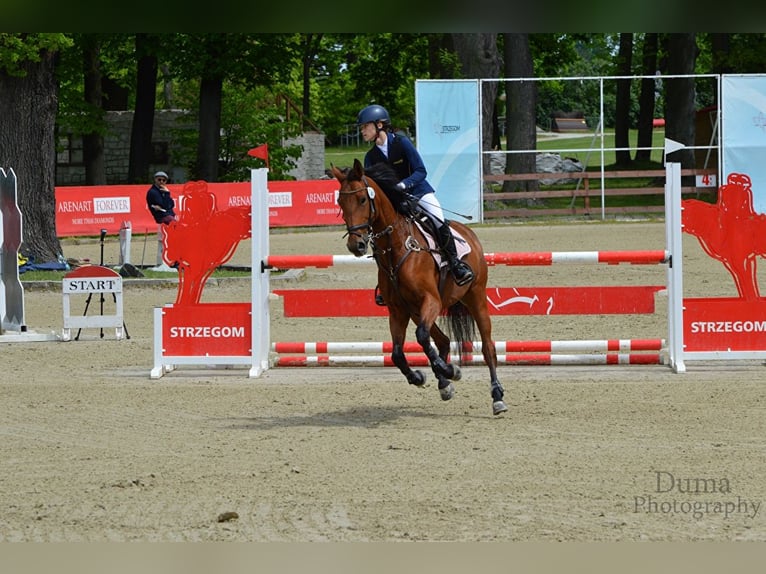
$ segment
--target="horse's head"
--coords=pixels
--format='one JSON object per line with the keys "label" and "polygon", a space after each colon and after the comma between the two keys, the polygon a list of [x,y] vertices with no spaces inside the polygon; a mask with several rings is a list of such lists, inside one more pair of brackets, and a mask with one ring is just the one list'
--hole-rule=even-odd
{"label": "horse's head", "polygon": [[335,167],[331,168],[332,173],[341,184],[337,199],[347,230],[347,249],[356,256],[361,257],[367,252],[376,212],[375,205],[376,192],[364,175],[364,170],[360,161],[355,158],[353,168],[344,170]]}

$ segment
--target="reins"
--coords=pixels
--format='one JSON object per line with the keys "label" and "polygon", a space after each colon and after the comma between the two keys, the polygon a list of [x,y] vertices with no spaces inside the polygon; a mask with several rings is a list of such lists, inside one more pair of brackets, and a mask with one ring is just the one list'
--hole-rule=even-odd
{"label": "reins", "polygon": [[352,195],[365,190],[367,191],[367,195],[370,202],[370,212],[367,222],[353,226],[347,226],[347,233],[343,236],[352,235],[356,235],[365,240],[365,235],[356,232],[361,229],[366,229],[368,233],[365,241],[369,241],[374,246],[374,240],[393,231],[393,227],[389,225],[384,230],[377,234],[373,233],[373,222],[376,214],[375,199],[375,194],[374,190],[369,184],[366,177],[362,175],[362,182],[366,188],[351,189],[346,191],[340,190],[338,195]]}
{"label": "reins", "polygon": [[[352,195],[366,190],[370,204],[370,212],[366,223],[351,226],[347,226],[347,233],[343,236],[356,235],[369,243],[372,251],[372,255],[380,267],[386,270],[391,280],[396,283],[399,270],[407,258],[414,252],[428,250],[428,248],[423,248],[412,235],[413,222],[408,218],[397,214],[397,222],[399,217],[406,222],[409,232],[407,239],[403,243],[404,251],[396,263],[391,260],[392,248],[384,249],[378,249],[375,242],[380,238],[393,233],[396,222],[389,224],[378,233],[374,233],[373,222],[377,213],[375,202],[376,193],[364,175],[360,182],[366,187],[339,191],[340,195]],[[389,253],[389,266],[383,261],[380,256]],[[357,232],[361,229],[366,229],[368,233],[364,235]]]}

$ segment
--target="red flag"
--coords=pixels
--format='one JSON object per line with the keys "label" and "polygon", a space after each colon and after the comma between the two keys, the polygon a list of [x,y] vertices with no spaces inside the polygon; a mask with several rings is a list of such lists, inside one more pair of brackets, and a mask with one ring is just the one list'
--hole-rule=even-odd
{"label": "red flag", "polygon": [[267,169],[269,164],[268,157],[268,144],[264,144],[251,149],[247,152],[250,156],[262,159],[266,161]]}

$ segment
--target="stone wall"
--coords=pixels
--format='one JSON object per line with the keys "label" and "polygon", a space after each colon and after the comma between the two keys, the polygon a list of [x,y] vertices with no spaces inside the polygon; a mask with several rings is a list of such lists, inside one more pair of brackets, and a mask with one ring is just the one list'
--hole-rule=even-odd
{"label": "stone wall", "polygon": [[303,145],[303,153],[296,167],[288,173],[298,180],[305,180],[320,179],[325,176],[325,135],[319,132],[306,132],[301,136],[289,139],[285,141],[285,145]]}
{"label": "stone wall", "polygon": [[[131,132],[133,115],[133,111],[109,111],[106,118],[108,130],[104,138],[104,153],[107,185],[127,184]],[[188,180],[185,169],[171,164],[173,140],[173,130],[178,128],[177,119],[186,113],[182,110],[157,110],[155,117],[152,140],[152,160],[146,182],[151,183],[151,174],[158,170],[167,171],[173,183],[182,183]],[[324,176],[324,135],[317,132],[309,132],[300,137],[288,140],[286,144],[298,144],[303,146],[303,155],[298,161],[298,165],[289,173],[299,180],[318,179]],[[85,168],[82,162],[82,139],[73,137],[69,141],[69,148],[57,153],[56,186],[72,186],[85,185]]]}

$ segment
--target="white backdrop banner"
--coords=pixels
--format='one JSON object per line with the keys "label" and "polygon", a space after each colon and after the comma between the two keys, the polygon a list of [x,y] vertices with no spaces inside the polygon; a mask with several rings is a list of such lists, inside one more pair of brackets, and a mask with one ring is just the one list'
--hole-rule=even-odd
{"label": "white backdrop banner", "polygon": [[751,178],[754,207],[756,212],[766,213],[766,133],[766,75],[722,75],[722,119],[721,124],[722,146],[722,157],[721,184],[725,184],[730,173],[745,173]]}
{"label": "white backdrop banner", "polygon": [[480,134],[479,81],[475,80],[456,81],[418,80],[415,86],[416,108],[416,144],[428,171],[428,180],[434,188],[448,219],[469,223],[462,215],[469,215],[473,222],[480,222],[482,217],[482,188],[480,180],[481,143]]}

